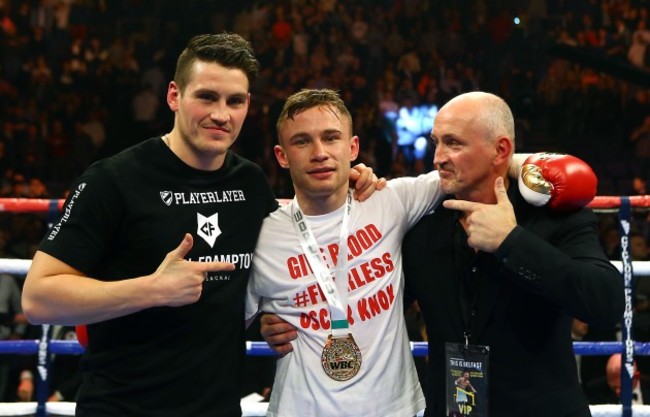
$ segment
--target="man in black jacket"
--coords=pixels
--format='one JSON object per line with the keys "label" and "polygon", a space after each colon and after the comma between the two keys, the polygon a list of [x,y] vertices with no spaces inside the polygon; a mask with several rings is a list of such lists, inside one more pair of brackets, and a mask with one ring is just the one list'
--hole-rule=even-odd
{"label": "man in black jacket", "polygon": [[[443,202],[444,207],[421,220],[407,236],[403,248],[407,290],[419,301],[429,338],[429,370],[425,388],[427,395],[427,417],[468,415],[467,410],[455,410],[449,382],[453,385],[453,365],[463,351],[480,352],[479,365],[472,380],[487,388],[487,395],[476,398],[473,411],[481,410],[493,417],[523,416],[536,417],[590,417],[587,400],[580,386],[572,347],[571,324],[573,316],[591,324],[613,325],[622,317],[624,306],[623,283],[619,273],[606,258],[598,242],[595,217],[589,209],[575,209],[559,212],[527,204],[520,195],[517,184],[509,182],[505,174],[514,148],[514,125],[511,111],[503,100],[492,94],[473,92],[458,96],[443,106],[436,117],[431,137],[436,145],[434,163],[440,174],[442,188],[453,197]],[[535,162],[540,167],[554,161],[542,159]]]}

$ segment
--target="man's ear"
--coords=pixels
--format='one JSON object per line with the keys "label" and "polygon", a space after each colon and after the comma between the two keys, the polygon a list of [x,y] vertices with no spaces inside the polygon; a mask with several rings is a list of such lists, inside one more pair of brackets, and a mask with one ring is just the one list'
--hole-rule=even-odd
{"label": "man's ear", "polygon": [[180,89],[177,84],[173,81],[171,81],[168,86],[167,97],[167,102],[169,107],[173,112],[177,111],[179,106],[178,101],[180,97]]}
{"label": "man's ear", "polygon": [[506,137],[499,137],[495,142],[495,155],[494,162],[496,165],[500,165],[504,164],[509,165],[510,160],[514,151],[513,146],[513,142]]}
{"label": "man's ear", "polygon": [[280,145],[275,145],[274,147],[274,151],[276,158],[278,162],[281,167],[287,169],[289,168],[289,164],[285,153],[283,149]]}
{"label": "man's ear", "polygon": [[359,152],[359,140],[358,136],[353,136],[350,141],[351,152],[350,153],[350,161],[353,161],[357,159]]}

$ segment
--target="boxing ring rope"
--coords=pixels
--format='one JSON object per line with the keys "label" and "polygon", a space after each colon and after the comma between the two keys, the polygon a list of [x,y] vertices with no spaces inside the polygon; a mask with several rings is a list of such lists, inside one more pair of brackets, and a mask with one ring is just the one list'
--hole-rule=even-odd
{"label": "boxing ring rope", "polygon": [[[626,308],[622,323],[622,342],[574,342],[574,352],[579,355],[608,355],[622,352],[624,365],[632,364],[634,355],[650,355],[650,343],[635,342],[632,338],[632,305],[633,283],[635,276],[650,276],[650,261],[640,262],[631,260],[628,249],[632,207],[646,209],[650,208],[650,195],[637,196],[598,196],[588,206],[597,211],[614,211],[619,213],[619,228],[621,235],[621,261],[612,261],[613,265],[620,271],[625,283]],[[39,366],[49,367],[49,354],[64,354],[81,355],[85,349],[75,341],[50,340],[50,325],[43,325],[42,337],[38,340],[22,340],[0,341],[0,354],[37,354]],[[0,416],[74,416],[75,402],[47,402],[47,378],[40,378],[41,372],[37,372],[38,376],[35,389],[37,402],[0,403]],[[624,370],[626,366],[622,366],[622,382],[621,405],[590,405],[593,417],[650,417],[650,406],[631,405],[632,393],[631,377]],[[64,199],[55,199],[0,198],[0,211],[19,213],[49,213],[53,219],[63,207]],[[32,260],[19,259],[0,259],[0,273],[19,275],[26,275]],[[243,416],[250,417],[264,416],[267,404],[245,398],[242,401]],[[264,342],[246,341],[247,354],[253,356],[267,356],[275,354]],[[414,356],[426,356],[428,351],[426,342],[411,342],[411,349]]]}

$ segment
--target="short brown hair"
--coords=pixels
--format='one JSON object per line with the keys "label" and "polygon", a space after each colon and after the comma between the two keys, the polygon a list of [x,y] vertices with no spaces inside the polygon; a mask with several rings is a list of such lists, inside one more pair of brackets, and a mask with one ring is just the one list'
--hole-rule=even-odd
{"label": "short brown hair", "polygon": [[352,132],[352,116],[337,91],[329,89],[304,89],[299,92],[295,93],[288,97],[277,120],[276,127],[279,139],[279,134],[282,123],[289,119],[293,120],[294,116],[310,108],[323,106],[338,111],[338,113],[348,119],[351,134]]}
{"label": "short brown hair", "polygon": [[259,72],[259,63],[254,54],[251,44],[238,34],[230,33],[221,33],[219,34],[203,34],[192,37],[178,58],[174,78],[174,80],[182,92],[187,85],[191,77],[192,68],[195,61],[200,61],[217,63],[227,68],[242,70],[246,74],[250,86],[255,80]]}

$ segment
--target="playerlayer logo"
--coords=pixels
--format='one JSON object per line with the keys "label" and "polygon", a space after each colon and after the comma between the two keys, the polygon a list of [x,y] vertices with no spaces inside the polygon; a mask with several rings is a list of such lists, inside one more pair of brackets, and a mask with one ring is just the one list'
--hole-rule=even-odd
{"label": "playerlayer logo", "polygon": [[203,192],[184,192],[160,191],[160,197],[165,205],[170,206],[173,204],[178,205],[190,205],[215,203],[234,202],[245,201],[246,199],[243,190],[223,190],[225,191]]}
{"label": "playerlayer logo", "polygon": [[70,216],[71,212],[76,200],[80,195],[85,188],[87,183],[80,183],[72,195],[72,196],[66,205],[62,216],[57,224],[53,226],[47,239],[51,241],[54,239],[60,230],[63,223],[67,222]]}

